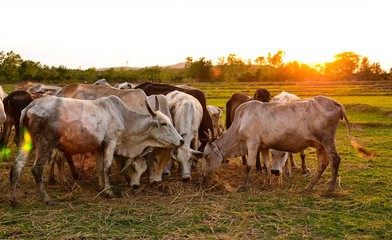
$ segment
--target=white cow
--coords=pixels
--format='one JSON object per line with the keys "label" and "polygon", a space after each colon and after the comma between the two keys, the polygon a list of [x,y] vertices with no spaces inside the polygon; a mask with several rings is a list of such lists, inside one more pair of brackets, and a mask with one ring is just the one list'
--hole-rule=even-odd
{"label": "white cow", "polygon": [[133,89],[136,85],[132,83],[127,82],[123,82],[125,83],[117,84],[113,87],[115,88],[122,89]]}
{"label": "white cow", "polygon": [[221,136],[223,132],[222,131],[220,127],[219,122],[220,118],[222,118],[222,125],[223,123],[223,110],[218,107],[212,105],[208,105],[207,108],[208,111],[211,117],[215,133],[217,133],[213,135],[219,136],[217,137]]}
{"label": "white cow", "polygon": [[[272,166],[271,173],[276,175],[279,176],[283,171],[283,166],[286,166],[285,170],[285,174],[289,176],[291,176],[291,172],[289,167],[288,164],[288,158],[290,158],[291,166],[291,167],[295,168],[299,168],[294,159],[293,153],[290,153],[273,149],[270,150],[271,153],[273,165]],[[271,99],[271,102],[283,103],[292,102],[299,100],[300,100],[300,98],[294,94],[291,94],[284,91],[281,92],[281,93],[275,96]],[[302,163],[302,170],[304,174],[310,172],[306,165],[305,158],[305,153],[303,149],[300,153],[300,155]]]}
{"label": "white cow", "polygon": [[247,175],[245,183],[243,187],[246,188],[249,181],[250,174],[255,164],[256,159],[256,155],[260,149],[261,151],[264,163],[267,170],[266,186],[270,185],[271,181],[271,164],[269,158],[269,149],[276,149],[282,151],[292,152],[296,153],[301,151],[308,147],[315,147],[318,160],[318,166],[309,185],[304,190],[311,191],[326,168],[329,163],[331,163],[332,171],[332,177],[326,194],[331,194],[334,190],[341,158],[336,150],[335,137],[340,119],[344,119],[348,128],[351,142],[356,149],[362,151],[352,137],[349,125],[343,105],[331,99],[322,96],[318,96],[313,98],[297,100],[297,101],[285,103],[264,103],[257,101],[250,101],[241,105],[236,111],[235,117],[232,125],[220,138],[213,142],[210,140],[204,151],[203,163],[202,165],[203,171],[213,170],[219,168],[222,162],[226,158],[238,157],[248,153],[247,170]]}
{"label": "white cow", "polygon": [[176,90],[171,92],[166,95],[168,101],[169,107],[173,120],[173,124],[176,129],[179,133],[184,139],[185,143],[173,153],[174,159],[178,161],[181,171],[181,176],[185,181],[189,181],[190,177],[191,168],[192,162],[192,156],[197,156],[201,154],[201,152],[197,151],[198,147],[198,131],[203,115],[203,111],[202,107],[200,103],[197,99],[190,95]]}
{"label": "white cow", "polygon": [[150,114],[142,114],[129,110],[123,102],[116,96],[103,97],[97,100],[91,101],[48,96],[36,100],[23,110],[20,123],[22,129],[25,125],[31,137],[21,137],[20,147],[11,171],[12,197],[12,202],[17,204],[16,195],[16,186],[21,172],[27,160],[29,153],[26,143],[33,142],[36,148],[36,161],[31,169],[43,200],[46,204],[50,204],[51,200],[47,194],[43,182],[43,171],[54,149],[58,149],[68,154],[74,154],[90,152],[95,152],[99,174],[98,173],[99,184],[110,197],[115,196],[110,186],[109,174],[114,154],[130,158],[135,158],[142,154],[144,149],[150,146],[156,147],[181,146],[184,142],[167,117],[159,111],[154,112],[146,102],[147,109]]}
{"label": "white cow", "polygon": [[98,80],[92,84],[94,85],[98,85],[105,86],[113,88],[114,87],[110,85],[106,80],[107,79],[100,79]]}
{"label": "white cow", "polygon": [[2,87],[1,85],[0,88],[0,100],[4,100],[4,99],[8,94],[4,92],[3,88]]}

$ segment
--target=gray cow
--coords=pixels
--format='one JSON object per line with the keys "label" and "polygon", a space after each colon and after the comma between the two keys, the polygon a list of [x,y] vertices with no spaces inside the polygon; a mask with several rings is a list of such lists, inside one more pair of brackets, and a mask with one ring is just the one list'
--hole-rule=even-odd
{"label": "gray cow", "polygon": [[304,190],[311,191],[330,162],[332,169],[332,176],[329,187],[326,194],[331,194],[334,190],[340,162],[341,159],[336,149],[335,141],[335,137],[338,126],[339,120],[345,118],[352,144],[357,148],[359,145],[353,140],[348,122],[343,105],[331,99],[321,96],[312,98],[299,100],[294,102],[282,103],[264,103],[257,101],[251,101],[243,104],[237,109],[232,126],[217,140],[208,144],[205,148],[202,167],[204,171],[218,169],[225,158],[238,157],[248,153],[247,175],[244,187],[245,189],[249,181],[250,174],[255,164],[257,151],[261,150],[264,163],[267,170],[267,178],[266,185],[270,185],[271,181],[271,166],[269,158],[269,149],[273,149],[295,153],[299,152],[308,147],[312,147],[316,148],[318,162],[318,166],[309,185]]}

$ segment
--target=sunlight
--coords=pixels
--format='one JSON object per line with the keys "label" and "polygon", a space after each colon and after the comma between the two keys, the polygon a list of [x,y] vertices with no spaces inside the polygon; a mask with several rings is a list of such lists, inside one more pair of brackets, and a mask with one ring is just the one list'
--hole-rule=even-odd
{"label": "sunlight", "polygon": [[29,153],[32,148],[32,144],[31,137],[28,131],[26,130],[28,129],[24,129],[23,133],[23,137],[22,150],[26,152],[27,153]]}

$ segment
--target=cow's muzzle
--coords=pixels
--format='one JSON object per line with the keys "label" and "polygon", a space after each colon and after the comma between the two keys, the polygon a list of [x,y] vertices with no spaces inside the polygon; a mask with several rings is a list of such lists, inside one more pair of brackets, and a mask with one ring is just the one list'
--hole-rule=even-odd
{"label": "cow's muzzle", "polygon": [[271,173],[277,176],[280,176],[281,172],[280,174],[280,170],[276,169],[271,169]]}

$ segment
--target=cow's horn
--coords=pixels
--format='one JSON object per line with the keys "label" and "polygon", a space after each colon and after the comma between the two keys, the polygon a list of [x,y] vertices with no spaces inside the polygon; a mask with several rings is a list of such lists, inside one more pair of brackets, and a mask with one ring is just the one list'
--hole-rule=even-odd
{"label": "cow's horn", "polygon": [[122,168],[120,173],[123,173],[125,170],[126,169],[128,168],[131,163],[132,163],[133,159],[129,158],[128,158],[125,163],[123,167],[124,168]]}
{"label": "cow's horn", "polygon": [[151,109],[150,105],[149,105],[147,100],[145,100],[145,101],[147,108],[147,109],[152,116],[156,116],[156,113]]}
{"label": "cow's horn", "polygon": [[212,133],[210,129],[208,129],[208,140],[209,144],[212,144]]}
{"label": "cow's horn", "polygon": [[158,110],[160,109],[159,101],[157,96],[155,96],[155,109]]}

